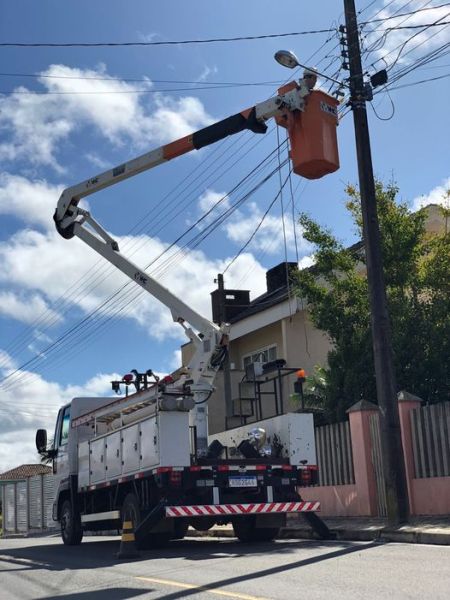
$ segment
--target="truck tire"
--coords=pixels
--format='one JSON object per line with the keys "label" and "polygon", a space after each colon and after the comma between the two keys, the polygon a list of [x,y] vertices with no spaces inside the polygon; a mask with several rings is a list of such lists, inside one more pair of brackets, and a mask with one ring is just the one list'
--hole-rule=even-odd
{"label": "truck tire", "polygon": [[[132,520],[134,529],[136,529],[142,518],[138,498],[134,493],[128,493],[125,498],[122,507],[122,522],[125,520]],[[136,544],[139,550],[146,550],[164,547],[170,540],[172,536],[170,533],[153,533],[151,532],[143,538],[136,537]]]}
{"label": "truck tire", "polygon": [[271,541],[279,534],[279,528],[270,527],[264,528],[255,528],[255,519],[253,516],[239,517],[233,521],[233,528],[236,536],[240,541],[245,543],[258,542],[266,542]]}
{"label": "truck tire", "polygon": [[192,519],[188,524],[197,531],[205,532],[211,529],[216,523],[216,519],[208,517],[199,517]]}
{"label": "truck tire", "polygon": [[65,500],[62,505],[60,517],[61,531],[62,540],[65,545],[78,545],[81,543],[83,535],[80,516],[78,512],[74,510],[73,506],[70,500]]}
{"label": "truck tire", "polygon": [[189,526],[189,525],[188,521],[183,519],[184,518],[176,518],[178,519],[174,519],[174,532],[172,536],[171,534],[171,539],[174,540],[179,540],[184,539],[187,533]]}

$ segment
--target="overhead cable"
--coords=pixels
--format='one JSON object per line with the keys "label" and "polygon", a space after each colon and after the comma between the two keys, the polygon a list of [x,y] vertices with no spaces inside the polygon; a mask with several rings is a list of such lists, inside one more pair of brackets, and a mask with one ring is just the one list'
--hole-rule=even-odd
{"label": "overhead cable", "polygon": [[[43,357],[60,348],[61,344],[76,331],[78,331],[91,320],[102,314],[102,309],[106,308],[114,298],[125,289],[134,283],[130,281],[121,286],[119,290],[110,296],[104,301],[93,311],[70,328],[45,348],[44,348],[40,354],[26,361],[6,376],[0,382],[0,384],[5,390],[5,381],[7,385],[6,389],[8,389],[8,380],[17,375],[20,377],[21,373],[26,368],[32,366]],[[275,169],[251,190],[253,194],[263,184],[276,173],[278,169]],[[172,248],[172,243],[164,252],[154,259],[143,269],[146,270]],[[249,177],[254,175],[255,169],[252,169],[233,189],[234,192],[239,186],[243,182]],[[137,291],[137,296],[144,292],[140,287]],[[203,239],[210,234],[202,232]],[[209,230],[214,230],[213,226],[209,225]],[[205,215],[195,222],[199,223]],[[258,165],[261,166],[268,156]],[[67,355],[64,355],[62,359],[67,360]],[[194,225],[187,229],[190,231],[193,229]],[[106,320],[110,320],[113,316],[108,316]],[[176,239],[180,241],[183,235]],[[125,307],[129,307],[128,300]],[[269,156],[276,152],[275,149]],[[136,290],[133,285],[132,291]],[[211,209],[206,212],[210,213]],[[15,384],[16,380],[11,383]]]}
{"label": "overhead cable", "polygon": [[34,48],[39,47],[142,47],[163,46],[178,45],[201,44],[258,40],[317,34],[330,33],[333,29],[319,29],[315,30],[269,34],[250,36],[225,37],[217,38],[160,41],[143,41],[121,42],[24,42],[1,42],[0,47],[30,47]]}
{"label": "overhead cable", "polygon": [[450,3],[445,3],[435,6],[428,6],[404,13],[395,13],[391,15],[386,17],[376,18],[371,18],[366,21],[359,22],[359,25],[364,25],[371,24],[377,22],[383,22],[399,18],[405,16],[413,16],[419,13],[426,11],[434,10],[450,6]]}
{"label": "overhead cable", "polygon": [[389,91],[393,91],[409,87],[413,87],[417,85],[421,85],[421,84],[439,80],[450,77],[450,73],[448,73],[443,75],[435,77],[425,79],[401,85],[392,87],[389,87]]}

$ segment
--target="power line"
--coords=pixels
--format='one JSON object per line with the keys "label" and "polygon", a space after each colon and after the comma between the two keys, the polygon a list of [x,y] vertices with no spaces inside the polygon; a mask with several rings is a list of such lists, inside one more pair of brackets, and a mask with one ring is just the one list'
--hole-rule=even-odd
{"label": "power line", "polygon": [[[36,323],[32,325],[35,327],[39,326],[41,329],[42,323],[41,321],[40,323]],[[325,43],[319,48],[321,48],[329,42],[331,38],[325,41]],[[101,281],[99,283],[99,281],[97,278],[95,287],[99,287],[98,286]],[[47,328],[52,325],[51,324],[51,323],[50,323]],[[111,272],[114,269],[110,269]],[[140,228],[141,230],[144,228]],[[92,276],[91,274],[91,278],[92,280]],[[105,277],[102,278],[105,279]],[[80,289],[80,287],[77,288]],[[258,141],[257,143],[259,143]],[[99,262],[101,262],[100,260]],[[76,292],[76,289],[75,290]],[[9,348],[8,349],[9,351]]]}
{"label": "power line", "polygon": [[[53,303],[52,308],[45,311],[11,344],[4,349],[9,353],[20,350],[20,341],[28,332],[37,329],[47,331],[56,321],[57,317],[52,317],[52,310],[75,303],[78,298],[92,292],[111,274],[115,271],[113,265],[105,265],[103,259],[99,258],[93,266],[89,269]],[[213,161],[212,165],[206,166],[205,163],[213,157],[222,148],[228,144],[229,140],[222,141],[207,155],[205,160],[198,163],[196,167],[165,195],[161,199],[157,214],[157,219],[153,218],[153,212],[151,208],[125,235],[130,235],[134,233],[141,233],[145,228],[145,221],[152,217],[152,224],[151,233],[157,235],[163,227],[157,229],[157,225],[166,222],[170,215],[168,211],[175,200],[166,201],[177,192],[177,204],[181,204],[180,195],[184,194],[194,182],[198,180],[198,176],[180,190],[181,186],[200,169],[202,177],[234,144],[238,142],[241,136],[239,134],[232,144]],[[128,250],[135,248],[131,256],[146,243],[135,242],[123,245]],[[241,146],[240,150],[249,142],[247,141]],[[89,285],[90,280],[95,285]],[[67,310],[61,314],[67,314]],[[204,181],[206,186],[207,177]],[[24,344],[28,343],[26,338]]]}
{"label": "power line", "polygon": [[[155,225],[161,223],[165,224],[169,221],[173,222],[182,212],[181,207],[175,214],[172,208],[168,214],[167,210],[173,202],[166,203],[165,200],[177,191],[180,186],[189,176],[187,176],[180,183],[161,199],[162,209],[158,208],[156,218],[153,217],[153,210],[148,211],[144,216],[126,235],[143,232],[145,228],[144,224],[146,219],[152,217],[152,227],[148,234],[156,234],[160,232],[162,228],[155,229]],[[103,266],[103,260],[99,259],[95,265],[84,275],[89,275],[86,284],[89,280],[94,280],[95,285],[83,288],[80,284],[84,276],[77,281],[71,289],[75,286],[75,291],[67,298],[58,304],[64,304],[75,303],[78,298],[91,292],[96,288],[108,277],[115,271],[114,267],[110,265]],[[239,157],[229,166],[225,170],[223,167],[229,160],[236,157],[236,153],[234,153],[221,163],[221,168],[217,167],[213,173],[220,173],[213,180],[206,183],[206,179],[198,184],[189,194],[191,196],[202,186],[208,186],[212,185],[220,179],[234,166],[244,157]],[[227,149],[218,156],[209,166],[205,168],[202,162],[192,171],[191,175],[200,168],[202,170],[201,175],[202,175],[237,144],[239,144],[239,153],[250,142],[252,138],[240,145],[240,141],[243,134],[237,136]],[[124,245],[128,250],[135,248],[133,252],[128,254],[131,257],[139,249],[150,242],[144,241],[140,243],[137,239],[133,243]],[[261,143],[266,138],[262,137],[252,145],[250,149],[245,152],[244,156]],[[27,330],[32,330],[38,327],[42,329],[42,321],[34,323]],[[44,324],[47,319],[47,325],[44,330],[48,330],[55,321],[54,317],[48,324],[48,319],[44,318]],[[180,192],[185,193],[189,187],[198,180],[199,176],[198,176]],[[230,140],[225,140],[219,144],[217,148],[212,151],[211,156],[214,155],[221,146]],[[189,200],[189,195],[182,200],[176,203],[181,206]],[[103,270],[104,275],[99,278],[98,273]],[[26,330],[21,337],[27,334]],[[94,269],[100,264],[100,268]],[[179,192],[176,197],[179,198]],[[49,313],[50,309],[45,312]],[[92,271],[91,275],[88,274]],[[77,295],[74,294],[78,291]]]}
{"label": "power line", "polygon": [[[391,31],[411,29],[415,29],[435,27],[439,27],[445,25],[450,24],[450,21],[443,21],[445,22],[438,23],[436,22],[417,25],[395,26],[387,28],[386,31]],[[379,30],[372,30],[375,31],[381,31]],[[445,16],[447,17],[449,13]],[[441,17],[444,18],[446,17]]]}
{"label": "power line", "polygon": [[295,36],[299,36],[315,34],[330,33],[333,29],[320,29],[314,30],[249,36],[228,37],[201,39],[195,39],[171,41],[158,41],[140,42],[136,41],[130,42],[66,42],[62,43],[38,42],[31,43],[15,42],[4,42],[0,43],[0,47],[97,47],[142,47],[163,46],[176,45],[205,44],[221,42],[253,41],[254,40],[279,38]]}
{"label": "power line", "polygon": [[[432,26],[438,26],[447,25],[449,22],[440,23],[438,22],[450,15],[450,13],[448,13],[436,21],[432,24],[424,24],[417,27],[423,29],[423,31],[414,34],[408,38],[408,39],[401,43],[382,57],[376,60],[371,64],[369,68],[373,68],[378,62],[383,61],[387,64],[386,58],[390,55],[394,53],[398,48],[399,50],[397,56],[392,64],[389,68],[393,68],[398,61],[401,55],[403,50],[407,44],[421,33]],[[392,32],[392,29],[388,30]]]}
{"label": "power line", "polygon": [[[0,382],[1,386],[5,389],[9,389],[12,385],[16,385],[23,377],[28,375],[28,372],[23,373],[23,369],[33,365],[43,357],[56,350],[61,350],[61,345],[74,336],[72,334],[77,333],[78,337],[82,332],[83,336],[81,343],[86,341],[85,333],[80,330],[85,329],[88,323],[95,317],[101,316],[110,303],[121,293],[128,288],[127,294],[134,294],[133,302],[144,291],[141,289],[135,290],[134,286],[129,290],[134,282],[130,281],[121,286],[121,288],[111,295],[104,301],[92,312],[66,331],[56,340],[43,349],[40,355],[34,357],[28,360],[6,376]],[[278,151],[275,149],[243,178],[233,189],[228,195],[229,195],[238,189],[240,185],[250,177],[254,177],[257,171],[271,155]],[[250,193],[246,195],[245,200],[258,190],[261,185],[270,179],[278,170],[275,169],[250,191]],[[130,299],[127,297],[122,307],[114,314],[109,315],[106,319],[106,323],[117,315],[117,314],[130,306]],[[171,244],[157,257],[143,269],[146,270],[172,248],[174,244]],[[195,247],[214,230],[213,223],[209,227],[210,231],[206,233],[201,231],[201,239],[197,241]],[[176,240],[179,241],[200,222],[205,218],[205,214],[181,236]],[[17,375],[16,379],[8,382],[5,387],[4,383],[11,378]],[[65,362],[67,359],[67,354],[62,357]],[[71,349],[75,346],[71,340]],[[217,204],[223,200],[223,198],[216,203]],[[237,205],[242,204],[240,200]],[[158,265],[159,270],[162,267]]]}
{"label": "power line", "polygon": [[[40,95],[44,96],[55,95],[101,95],[124,94],[150,94],[187,91],[198,91],[224,89],[232,89],[245,86],[249,84],[227,85],[203,86],[176,88],[159,89],[119,90],[97,91],[63,91],[59,92],[11,90],[0,90],[0,94],[9,95]],[[273,84],[255,84],[258,85],[264,85],[272,87]]]}
{"label": "power line", "polygon": [[[331,29],[328,31],[333,31],[333,36],[330,36],[320,47],[313,55],[313,56],[318,53],[321,49],[329,43],[334,36],[335,32]],[[106,323],[101,323],[96,325],[95,329],[98,330],[98,328],[103,326]],[[107,319],[110,320],[115,317],[118,313],[116,311],[116,313],[112,315]],[[130,307],[129,306],[128,297],[126,300],[126,308]],[[67,359],[67,354],[65,354],[62,358],[65,362]],[[82,289],[79,285],[78,288],[80,294],[82,290]],[[122,311],[124,310],[124,306],[118,310]],[[257,143],[257,144],[261,142],[261,140],[260,139]],[[81,277],[79,281],[82,281],[83,277],[82,279]],[[323,61],[323,59],[319,62],[319,63]],[[237,139],[235,143],[239,141]],[[220,168],[216,170],[220,171]],[[89,274],[89,270],[88,272],[85,274]],[[101,262],[100,260],[97,264]],[[220,176],[217,178],[216,179],[220,178]],[[77,291],[76,289],[75,287],[75,291]],[[92,316],[92,312],[91,315],[89,316]],[[92,274],[91,277],[92,279]]]}
{"label": "power line", "polygon": [[[415,70],[423,66],[440,59],[450,53],[450,42],[427,53],[412,63],[401,68],[394,72],[390,79],[389,85],[391,85]],[[423,42],[409,51],[411,52],[424,43]]]}
{"label": "power line", "polygon": [[[404,13],[398,13],[400,14],[395,13],[389,16],[376,19],[372,18],[369,20],[364,22],[360,22],[359,25],[365,25],[377,22],[384,22],[390,20],[399,18],[405,16],[413,16],[419,13],[426,11],[434,10],[450,6],[450,3],[446,3],[440,5],[420,8],[413,11],[408,12]],[[384,6],[382,10],[385,8]]]}
{"label": "power line", "polygon": [[251,82],[216,82],[181,80],[162,80],[150,78],[110,77],[96,77],[80,76],[58,75],[51,75],[36,73],[0,73],[0,76],[9,77],[23,77],[45,79],[63,79],[70,80],[103,81],[134,82],[150,83],[179,84],[212,85],[248,86],[261,85],[279,85],[281,81]]}
{"label": "power line", "polygon": [[245,244],[241,248],[232,260],[228,264],[224,270],[223,275],[226,272],[242,253],[249,245],[254,238],[256,234],[259,230],[268,214],[275,203],[282,193],[282,191],[287,183],[289,179],[289,174],[285,179],[276,195],[269,205],[259,222],[257,226]]}
{"label": "power line", "polygon": [[[388,36],[391,31],[385,29],[384,33],[371,44],[370,48],[367,48],[362,54],[364,57],[372,53],[372,52],[381,50],[384,46],[388,37]],[[407,2],[399,7],[393,12],[391,16],[394,17],[398,16],[398,13],[411,4],[413,0],[408,0]],[[410,19],[412,15],[408,15],[400,21],[397,25],[401,25]],[[375,17],[388,7],[392,2],[390,3],[378,11],[373,17]],[[428,6],[433,0],[427,0],[427,2],[421,7],[422,9]],[[362,41],[366,39],[370,35],[374,32],[368,31]]]}
{"label": "power line", "polygon": [[447,73],[447,74],[431,78],[429,78],[410,83],[397,86],[393,87],[389,87],[389,91],[392,91],[409,87],[413,87],[421,84],[439,80],[450,77],[450,73]]}

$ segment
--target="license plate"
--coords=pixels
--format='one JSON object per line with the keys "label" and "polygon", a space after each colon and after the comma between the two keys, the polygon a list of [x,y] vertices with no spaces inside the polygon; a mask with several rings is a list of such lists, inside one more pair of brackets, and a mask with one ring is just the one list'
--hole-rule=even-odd
{"label": "license plate", "polygon": [[257,487],[257,480],[256,476],[238,476],[234,477],[229,477],[229,487]]}

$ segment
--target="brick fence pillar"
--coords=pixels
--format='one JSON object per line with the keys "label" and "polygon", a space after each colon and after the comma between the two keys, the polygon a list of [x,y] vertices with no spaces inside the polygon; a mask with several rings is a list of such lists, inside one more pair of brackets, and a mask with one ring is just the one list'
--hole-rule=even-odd
{"label": "brick fence pillar", "polygon": [[361,400],[348,409],[349,418],[355,479],[355,483],[357,490],[358,508],[359,514],[367,516],[378,516],[377,492],[376,479],[372,459],[372,449],[369,420],[370,416],[378,413],[378,406],[365,400]]}

